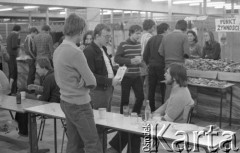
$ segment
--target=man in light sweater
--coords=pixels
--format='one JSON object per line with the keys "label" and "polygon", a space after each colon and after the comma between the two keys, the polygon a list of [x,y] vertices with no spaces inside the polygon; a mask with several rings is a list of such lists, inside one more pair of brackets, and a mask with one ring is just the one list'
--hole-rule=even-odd
{"label": "man in light sweater", "polygon": [[187,121],[184,121],[184,115],[183,117],[185,107],[190,105],[194,105],[194,102],[188,89],[187,84],[187,74],[186,69],[182,64],[174,63],[170,65],[165,74],[165,76],[166,84],[171,85],[173,86],[171,92],[170,96],[164,104],[154,112],[154,115],[158,115],[163,116],[162,120],[167,121],[173,122],[177,122],[181,123]]}
{"label": "man in light sweater", "polygon": [[[158,51],[160,55],[164,57],[165,63],[165,68],[169,68],[167,67],[172,63],[183,63],[185,62],[185,58],[188,58],[189,56],[189,44],[187,34],[185,33],[187,29],[187,22],[184,20],[179,20],[176,24],[175,29],[174,31],[168,34],[163,37],[162,42]],[[168,100],[171,90],[172,86],[168,86],[167,84],[165,96],[165,102],[167,98]]]}
{"label": "man in light sweater", "polygon": [[96,127],[92,108],[90,104],[91,99],[89,94],[90,90],[96,86],[96,80],[93,74],[88,66],[87,61],[82,50],[79,49],[75,44],[80,41],[81,35],[86,25],[85,21],[76,14],[70,14],[68,18],[66,19],[64,27],[64,32],[65,38],[61,45],[55,50],[53,57],[54,71],[56,82],[60,89],[61,99],[60,105],[66,117],[68,140],[67,149],[66,153],[102,153],[102,147],[98,136]]}

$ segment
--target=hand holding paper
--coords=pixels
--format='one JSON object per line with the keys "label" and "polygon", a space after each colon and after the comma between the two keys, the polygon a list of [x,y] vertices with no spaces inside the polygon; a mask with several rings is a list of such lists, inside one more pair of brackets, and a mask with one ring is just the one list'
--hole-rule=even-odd
{"label": "hand holding paper", "polygon": [[119,67],[116,75],[115,78],[119,80],[120,81],[122,81],[123,78],[127,69],[127,67],[125,66],[121,66],[123,67]]}

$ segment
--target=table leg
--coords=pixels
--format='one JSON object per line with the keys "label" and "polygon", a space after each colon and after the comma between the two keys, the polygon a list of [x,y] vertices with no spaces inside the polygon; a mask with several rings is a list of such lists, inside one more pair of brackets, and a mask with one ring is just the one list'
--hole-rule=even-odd
{"label": "table leg", "polygon": [[230,89],[230,95],[231,93],[230,100],[230,115],[229,126],[231,126],[232,120],[232,98],[233,94],[232,87]]}
{"label": "table leg", "polygon": [[121,147],[122,149],[122,143],[121,132],[119,132],[119,152],[121,153],[122,152]]}
{"label": "table leg", "polygon": [[28,113],[29,127],[29,137],[30,149],[30,153],[36,153],[38,152],[38,148],[37,133],[37,127],[36,118],[34,114],[30,113]]}
{"label": "table leg", "polygon": [[30,149],[30,153],[45,153],[50,151],[50,149],[38,149],[37,131],[37,127],[36,118],[35,114],[29,113],[28,112],[28,117],[29,125],[28,123],[29,129],[29,141]]}
{"label": "table leg", "polygon": [[54,137],[55,149],[55,153],[57,153],[57,131],[56,122],[56,118],[54,118]]}
{"label": "table leg", "polygon": [[128,133],[128,145],[129,153],[132,153],[131,138],[131,135],[132,134]]}
{"label": "table leg", "polygon": [[222,106],[223,94],[223,90],[221,90],[221,95],[220,108],[220,113],[219,122],[219,126],[221,129],[222,117]]}

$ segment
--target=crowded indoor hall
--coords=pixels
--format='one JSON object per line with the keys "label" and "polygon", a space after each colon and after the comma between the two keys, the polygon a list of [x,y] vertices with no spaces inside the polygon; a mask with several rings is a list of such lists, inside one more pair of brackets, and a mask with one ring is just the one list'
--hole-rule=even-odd
{"label": "crowded indoor hall", "polygon": [[225,153],[239,152],[240,142],[240,54],[239,50],[240,34],[240,0],[72,0],[68,1],[64,0],[47,1],[43,0],[0,0],[0,147],[0,153],[137,153],[154,152],[158,153],[179,152],[187,153],[191,152],[208,153],[214,152]]}

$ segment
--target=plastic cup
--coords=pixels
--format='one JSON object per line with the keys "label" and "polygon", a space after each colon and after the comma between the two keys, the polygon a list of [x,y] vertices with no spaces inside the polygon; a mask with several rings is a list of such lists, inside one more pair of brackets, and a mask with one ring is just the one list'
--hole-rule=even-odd
{"label": "plastic cup", "polygon": [[131,124],[136,125],[138,122],[138,117],[137,113],[133,113],[135,112],[131,113]]}
{"label": "plastic cup", "polygon": [[20,94],[21,94],[21,98],[22,100],[26,99],[26,92],[25,91],[21,91]]}
{"label": "plastic cup", "polygon": [[123,108],[123,115],[125,116],[129,116],[129,105],[124,105]]}
{"label": "plastic cup", "polygon": [[99,113],[99,118],[101,119],[105,119],[106,117],[106,108],[100,108],[98,109]]}

